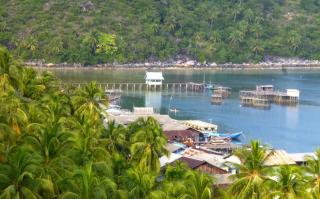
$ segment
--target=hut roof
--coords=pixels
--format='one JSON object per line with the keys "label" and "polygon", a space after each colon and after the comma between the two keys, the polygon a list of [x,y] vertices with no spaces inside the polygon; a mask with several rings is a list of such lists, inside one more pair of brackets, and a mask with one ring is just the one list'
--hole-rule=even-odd
{"label": "hut roof", "polygon": [[164,80],[164,78],[162,74],[162,72],[146,72],[145,79],[148,80]]}
{"label": "hut roof", "polygon": [[289,153],[288,155],[296,162],[304,162],[306,161],[306,157],[308,156],[316,158],[316,157],[315,153],[311,152],[312,153]]}
{"label": "hut roof", "polygon": [[176,152],[178,150],[184,148],[175,144],[168,143],[165,148],[172,153]]}
{"label": "hut roof", "polygon": [[206,164],[206,162],[204,161],[194,159],[186,157],[182,157],[178,159],[178,160],[183,162],[187,164],[191,169],[195,169],[200,166],[204,164]]}
{"label": "hut roof", "polygon": [[182,157],[182,155],[173,153],[171,153],[170,156],[163,156],[159,158],[160,163],[160,167],[162,167],[166,165],[167,164],[169,164],[177,160]]}
{"label": "hut roof", "polygon": [[224,143],[208,143],[202,146],[212,150],[225,149],[235,149],[240,147],[239,145],[231,143],[232,142],[228,142]]}
{"label": "hut roof", "polygon": [[288,153],[284,150],[275,150],[273,151],[269,151],[268,156],[266,159],[265,164],[266,166],[270,166],[287,165],[293,165],[297,163],[288,155]]}
{"label": "hut roof", "polygon": [[189,156],[188,157],[188,158],[195,159],[200,161],[204,161],[211,165],[221,169],[224,170],[226,170],[227,169],[223,163],[223,157],[220,155],[211,154],[207,153],[200,153]]}
{"label": "hut roof", "polygon": [[199,130],[203,130],[204,131],[213,129],[211,130],[217,130],[218,128],[218,126],[214,124],[209,123],[198,120],[186,120],[181,122],[192,128]]}
{"label": "hut roof", "polygon": [[177,138],[193,138],[197,136],[199,136],[199,134],[202,133],[196,130],[192,129],[188,128],[190,129],[182,130],[178,130],[164,131],[165,136],[166,136],[169,141],[173,141]]}
{"label": "hut roof", "polygon": [[[271,166],[290,165],[294,165],[297,163],[283,150],[271,150],[267,151],[267,157],[264,164],[266,166]],[[241,162],[239,158],[233,155],[228,157],[224,160],[227,162],[239,164],[241,164]]]}

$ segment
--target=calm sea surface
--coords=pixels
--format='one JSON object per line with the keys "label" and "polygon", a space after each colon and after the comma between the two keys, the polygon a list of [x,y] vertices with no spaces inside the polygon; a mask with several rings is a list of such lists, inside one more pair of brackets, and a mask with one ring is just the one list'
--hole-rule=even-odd
{"label": "calm sea surface", "polygon": [[[153,106],[159,112],[163,114],[167,114],[169,105],[180,110],[177,114],[170,113],[170,116],[177,119],[197,119],[218,124],[220,132],[243,131],[245,135],[242,142],[247,142],[251,139],[259,139],[264,143],[277,148],[282,148],[292,152],[309,152],[314,150],[320,146],[320,70],[272,71],[221,71],[199,70],[163,70],[165,82],[203,82],[203,81],[215,83],[232,88],[232,95],[221,106],[211,105],[210,101],[211,91],[207,91],[202,93],[196,93],[181,91],[169,92],[165,91],[159,92],[124,92],[120,103],[123,108],[130,109],[134,106]],[[300,104],[295,107],[272,105],[271,110],[263,110],[246,107],[241,107],[238,96],[239,90],[246,89],[255,89],[256,84],[273,84],[276,89],[283,90],[287,88],[294,88],[300,90]],[[72,70],[54,69],[53,72],[65,82],[86,82],[90,81],[105,82],[117,82],[121,83],[132,82],[143,82],[145,71],[141,70]]]}

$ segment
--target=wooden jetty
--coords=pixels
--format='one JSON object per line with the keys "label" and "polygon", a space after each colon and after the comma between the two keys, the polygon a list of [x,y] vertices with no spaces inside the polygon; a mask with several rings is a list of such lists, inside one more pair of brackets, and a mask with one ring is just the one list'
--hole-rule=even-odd
{"label": "wooden jetty", "polygon": [[241,104],[244,105],[252,106],[257,107],[266,107],[270,106],[271,103],[274,103],[284,105],[297,105],[299,101],[299,97],[300,93],[299,90],[293,89],[287,89],[286,92],[279,91],[275,91],[273,85],[256,85],[256,90],[246,91],[240,91],[239,96],[240,96]]}
{"label": "wooden jetty", "polygon": [[[185,83],[163,83],[160,85],[151,85],[144,83],[97,83],[98,86],[107,91],[108,90],[132,91],[186,91],[199,92],[203,92],[205,89],[205,85],[201,83],[187,82]],[[63,86],[70,85],[76,87],[81,87],[87,84],[88,83],[63,83],[59,85],[63,87]]]}

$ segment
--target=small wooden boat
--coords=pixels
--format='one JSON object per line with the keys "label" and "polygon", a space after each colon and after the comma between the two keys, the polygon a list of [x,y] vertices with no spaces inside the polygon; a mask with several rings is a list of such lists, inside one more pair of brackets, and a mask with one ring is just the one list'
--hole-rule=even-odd
{"label": "small wooden boat", "polygon": [[174,108],[170,108],[169,111],[172,112],[176,113],[180,111],[179,109]]}
{"label": "small wooden boat", "polygon": [[231,133],[225,133],[209,132],[203,132],[206,138],[207,137],[214,138],[218,137],[221,138],[225,138],[233,140],[239,140],[240,136],[243,135],[243,132]]}
{"label": "small wooden boat", "polygon": [[238,140],[243,133],[242,132],[238,132],[236,133],[225,133],[219,134],[220,137],[229,138],[233,140]]}

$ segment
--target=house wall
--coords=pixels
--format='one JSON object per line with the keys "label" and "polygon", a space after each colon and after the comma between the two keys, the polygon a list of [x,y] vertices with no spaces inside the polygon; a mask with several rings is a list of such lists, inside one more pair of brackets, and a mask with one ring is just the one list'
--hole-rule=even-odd
{"label": "house wall", "polygon": [[162,85],[162,80],[146,80],[146,84],[149,85]]}

